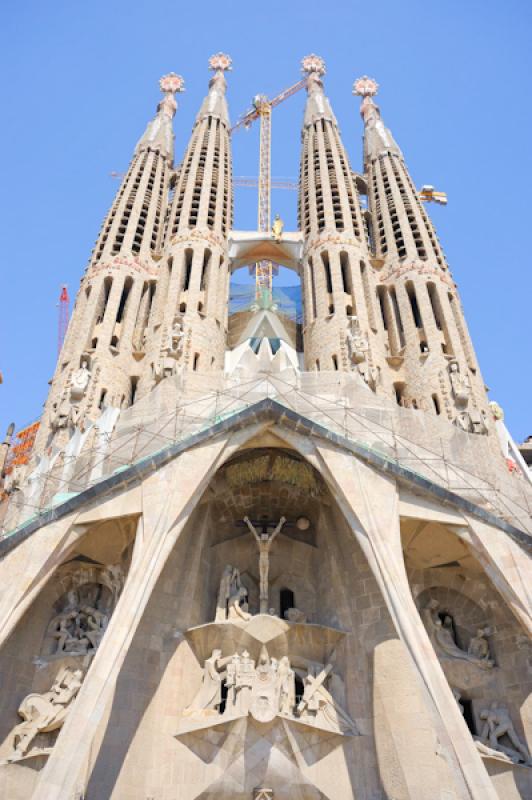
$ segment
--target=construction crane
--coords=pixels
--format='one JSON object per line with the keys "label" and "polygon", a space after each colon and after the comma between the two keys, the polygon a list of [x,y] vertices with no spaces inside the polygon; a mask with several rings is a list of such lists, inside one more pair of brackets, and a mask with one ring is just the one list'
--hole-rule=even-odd
{"label": "construction crane", "polygon": [[[264,95],[256,95],[252,102],[252,108],[243,114],[231,130],[231,133],[243,127],[248,129],[256,119],[260,119],[260,139],[259,162],[258,195],[258,231],[265,233],[269,232],[271,224],[271,121],[272,109],[307,86],[309,72],[316,72],[322,75],[325,71],[323,60],[313,54],[302,59],[302,69],[305,74],[304,78],[293,85],[285,89],[271,100]],[[273,266],[270,261],[261,261],[256,264],[254,269],[256,278],[256,298],[263,303],[271,301]],[[292,188],[292,186],[284,186],[281,188]],[[251,185],[249,183],[239,185]],[[247,181],[255,179],[244,179]]]}
{"label": "construction crane", "polygon": [[58,303],[58,355],[61,351],[68,326],[69,318],[69,298],[67,285],[62,285]]}
{"label": "construction crane", "polygon": [[419,195],[421,200],[425,202],[435,202],[441,205],[447,205],[448,201],[447,197],[446,192],[436,191],[433,185],[423,185],[420,190]]}
{"label": "construction crane", "polygon": [[[270,189],[279,189],[296,191],[299,187],[298,182],[294,179],[270,178]],[[235,186],[247,188],[258,188],[259,184],[258,178],[245,176],[235,176],[233,179],[233,185]]]}

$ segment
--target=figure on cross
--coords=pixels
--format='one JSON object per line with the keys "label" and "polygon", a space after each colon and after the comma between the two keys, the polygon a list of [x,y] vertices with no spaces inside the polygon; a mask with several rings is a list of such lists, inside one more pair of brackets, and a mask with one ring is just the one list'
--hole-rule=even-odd
{"label": "figure on cross", "polygon": [[257,543],[259,550],[260,601],[260,613],[264,614],[268,613],[269,607],[269,590],[268,586],[269,568],[269,557],[271,546],[275,538],[281,530],[286,520],[283,515],[272,533],[269,533],[265,524],[260,534],[246,515],[243,520],[247,525]]}

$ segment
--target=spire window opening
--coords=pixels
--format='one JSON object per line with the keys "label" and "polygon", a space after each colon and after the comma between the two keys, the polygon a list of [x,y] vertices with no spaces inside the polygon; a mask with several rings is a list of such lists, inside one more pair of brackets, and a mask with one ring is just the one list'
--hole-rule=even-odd
{"label": "spire window opening", "polygon": [[185,252],[184,275],[183,284],[183,291],[187,291],[189,289],[192,269],[193,257],[193,249],[186,249]]}
{"label": "spire window opening", "polygon": [[315,364],[315,369],[316,371],[320,371],[320,360],[318,359],[316,359]]}
{"label": "spire window opening", "polygon": [[199,366],[200,354],[196,352],[194,355],[193,364],[193,371],[197,371]]}
{"label": "spire window opening", "polygon": [[389,295],[391,302],[395,318],[396,326],[399,338],[399,344],[400,348],[404,348],[406,344],[403,325],[399,306],[398,302],[395,288],[391,287],[389,290]]}
{"label": "spire window opening", "polygon": [[317,313],[317,308],[316,291],[314,271],[313,262],[312,258],[308,258],[308,271],[310,287],[311,307],[311,320],[315,320]]}
{"label": "spire window opening", "polygon": [[344,293],[351,295],[352,293],[351,274],[350,270],[349,257],[346,251],[340,251],[340,264],[342,281],[343,289]]}
{"label": "spire window opening", "polygon": [[139,378],[138,376],[133,376],[130,378],[129,399],[129,404],[130,406],[134,404],[136,398]]}
{"label": "spire window opening", "polygon": [[211,251],[207,248],[204,252],[200,282],[200,291],[203,291],[206,287],[206,279],[209,271],[212,255]]}
{"label": "spire window opening", "polygon": [[338,359],[337,355],[332,355],[333,370],[338,371],[339,368]]}
{"label": "spire window opening", "polygon": [[102,411],[104,407],[107,394],[107,388],[106,390],[105,388],[101,390],[100,396],[98,404],[98,408]]}
{"label": "spire window opening", "polygon": [[405,400],[405,382],[397,382],[393,384],[394,390],[397,404],[400,406],[404,406]]}
{"label": "spire window opening", "polygon": [[133,280],[131,277],[127,277],[124,282],[124,284],[119,303],[116,316],[116,322],[121,323],[124,317],[125,310],[127,306],[127,302],[130,295],[131,289],[133,285]]}
{"label": "spire window opening", "polygon": [[414,285],[411,281],[405,283],[405,287],[410,304],[414,321],[417,328],[422,330],[423,324],[421,315],[417,299],[416,292]]}
{"label": "spire window opening", "polygon": [[321,256],[322,261],[324,269],[326,285],[326,290],[330,295],[333,291],[332,278],[328,251],[322,251]]}
{"label": "spire window opening", "polygon": [[378,297],[382,320],[385,331],[388,331],[389,325],[386,309],[385,302],[385,298],[386,288],[383,286],[377,286],[377,297]]}
{"label": "spire window opening", "polygon": [[96,324],[102,323],[103,321],[108,304],[112,286],[113,282],[113,277],[106,277],[103,282],[102,295],[102,300],[101,300],[99,313],[97,315],[96,320]]}
{"label": "spire window opening", "polygon": [[377,325],[374,307],[372,294],[370,289],[369,278],[366,264],[360,260],[359,264],[362,283],[368,319],[371,328],[375,333],[377,330]]}
{"label": "spire window opening", "polygon": [[437,394],[433,394],[432,397],[433,404],[436,415],[440,415],[441,413],[441,408],[439,400]]}

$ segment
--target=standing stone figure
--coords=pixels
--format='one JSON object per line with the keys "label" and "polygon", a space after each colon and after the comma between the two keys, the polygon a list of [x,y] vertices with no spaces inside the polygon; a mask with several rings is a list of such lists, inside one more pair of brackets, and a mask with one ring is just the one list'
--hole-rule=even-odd
{"label": "standing stone figure", "polygon": [[279,666],[280,697],[279,708],[281,714],[292,714],[294,710],[296,697],[295,688],[295,675],[294,671],[291,667],[290,662],[287,656],[284,656],[280,659]]}
{"label": "standing stone figure", "polygon": [[237,593],[240,588],[240,574],[238,569],[229,564],[225,566],[220,582],[215,619],[216,622],[223,621],[228,618],[229,607],[228,606],[230,598]]}
{"label": "standing stone figure", "polygon": [[221,658],[222,652],[220,649],[214,649],[210,657],[205,661],[203,675],[202,684],[196,696],[190,705],[186,708],[184,713],[188,714],[199,711],[214,711],[218,710],[222,701],[222,680],[226,677],[225,673],[219,672],[231,661],[231,657],[223,659]]}
{"label": "standing stone figure", "polygon": [[268,600],[269,596],[268,584],[269,568],[269,555],[272,543],[275,538],[281,530],[287,518],[282,516],[277,526],[271,534],[267,533],[261,533],[259,534],[247,516],[243,520],[255,538],[259,549],[259,565],[260,587],[260,614],[268,614],[269,604]]}
{"label": "standing stone figure", "polygon": [[43,694],[32,693],[26,696],[19,707],[18,713],[25,720],[14,728],[11,735],[13,750],[7,761],[14,761],[27,755],[30,745],[38,734],[53,731],[60,727],[63,723],[67,713],[69,705],[78,692],[82,684],[83,670],[66,667],[57,676],[50,690]]}

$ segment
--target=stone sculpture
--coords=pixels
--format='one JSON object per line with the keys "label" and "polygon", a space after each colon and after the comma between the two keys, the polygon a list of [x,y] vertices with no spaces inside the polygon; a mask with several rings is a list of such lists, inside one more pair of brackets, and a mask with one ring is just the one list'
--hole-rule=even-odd
{"label": "stone sculpture", "polygon": [[248,597],[247,589],[241,585],[230,597],[228,603],[228,610],[227,619],[235,621],[248,621],[252,616],[248,610],[247,595]]}
{"label": "stone sculpture", "polygon": [[287,609],[284,614],[285,619],[290,622],[297,623],[306,623],[307,619],[305,614],[300,610],[294,607]]}
{"label": "stone sculpture", "polygon": [[272,233],[274,237],[277,241],[281,240],[284,228],[284,223],[281,218],[279,214],[276,214],[272,226]]}
{"label": "stone sculpture", "polygon": [[88,361],[83,360],[79,369],[74,372],[71,377],[70,398],[72,402],[79,402],[84,396],[91,378],[91,373],[88,367]]}
{"label": "stone sculpture", "polygon": [[225,566],[220,583],[217,602],[215,621],[222,621],[228,619],[229,605],[229,600],[237,593],[241,586],[240,579],[240,574],[238,569],[229,564]]}
{"label": "stone sculpture", "polygon": [[459,365],[457,361],[452,361],[449,365],[449,375],[456,406],[458,408],[465,408],[468,404],[471,391],[468,376],[461,373]]}
{"label": "stone sculpture", "polygon": [[204,665],[202,683],[200,688],[196,696],[190,705],[185,709],[184,714],[190,714],[197,711],[208,712],[218,712],[220,706],[222,702],[222,681],[227,675],[219,671],[230,662],[232,657],[222,659],[222,651],[218,649],[214,649],[210,657],[205,661]]}
{"label": "stone sculpture", "polygon": [[269,604],[268,600],[269,596],[269,587],[268,583],[269,571],[269,556],[272,544],[275,538],[281,530],[286,521],[286,517],[282,516],[277,526],[271,534],[263,531],[259,534],[247,516],[243,519],[256,540],[259,550],[260,601],[260,613],[268,613]]}
{"label": "stone sculpture", "polygon": [[157,382],[176,373],[178,368],[178,361],[183,354],[185,333],[183,329],[183,324],[180,318],[175,317],[170,331],[163,339],[163,344],[161,348],[159,362],[153,366],[153,372],[156,383]]}
{"label": "stone sculpture", "polygon": [[[436,648],[441,654],[449,658],[465,660],[482,669],[491,669],[494,665],[493,660],[485,656],[479,657],[470,652],[466,652],[459,647],[455,640],[452,628],[452,620],[449,614],[442,614],[443,620],[438,611],[440,603],[433,598],[422,612],[428,633]],[[475,640],[473,650],[480,649],[485,653],[485,647]]]}
{"label": "stone sculpture", "polygon": [[[357,733],[356,725],[346,712],[339,706],[325,686],[325,682],[330,675],[333,666],[310,665],[306,673],[298,670],[303,676],[304,694],[296,706],[296,672],[288,656],[283,656],[280,660],[270,657],[266,647],[262,647],[257,665],[246,650],[224,658],[220,649],[214,650],[204,665],[202,683],[195,698],[182,714],[186,718],[193,718],[195,723],[214,713],[221,715],[224,719],[233,719],[250,715],[259,723],[269,723],[278,715],[337,733]],[[226,686],[225,705],[222,710],[222,686]]]}
{"label": "stone sculpture", "polygon": [[362,363],[366,360],[369,347],[368,339],[362,333],[358,317],[350,316],[346,336],[347,347],[350,361],[353,365]]}
{"label": "stone sculpture", "polygon": [[[480,737],[476,740],[478,749],[486,755],[502,755],[508,757],[513,763],[523,763],[532,767],[532,762],[528,750],[518,737],[512,722],[507,708],[500,706],[494,700],[489,709],[482,710],[479,717],[485,721]],[[503,745],[499,740],[506,735],[512,746]]]}
{"label": "stone sculpture", "polygon": [[57,730],[63,723],[68,711],[69,706],[81,687],[83,678],[83,670],[66,667],[57,676],[50,690],[43,694],[30,694],[26,696],[17,711],[24,721],[16,726],[11,733],[11,741],[12,751],[7,760],[14,761],[27,756],[39,755],[41,751],[27,753],[36,735]]}
{"label": "stone sculpture", "polygon": [[109,622],[109,614],[97,608],[98,585],[93,587],[85,587],[85,603],[81,602],[78,590],[70,590],[67,594],[67,601],[64,610],[53,618],[48,628],[49,634],[55,641],[54,655],[82,655],[93,654],[99,645]]}
{"label": "stone sculpture", "polygon": [[490,658],[490,653],[489,644],[486,638],[491,632],[490,627],[476,629],[477,631],[476,636],[471,639],[467,651],[469,655],[477,659],[493,663],[493,662]]}

